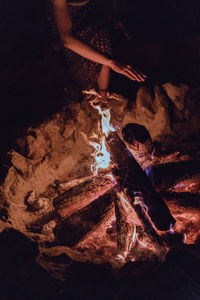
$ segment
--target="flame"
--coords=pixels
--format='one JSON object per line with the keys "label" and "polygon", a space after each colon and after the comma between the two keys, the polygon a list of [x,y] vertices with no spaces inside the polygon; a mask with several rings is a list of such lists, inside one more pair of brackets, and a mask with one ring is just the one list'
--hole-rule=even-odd
{"label": "flame", "polygon": [[136,236],[136,239],[140,245],[144,248],[148,247],[147,246],[147,243],[139,240],[138,233]]}
{"label": "flame", "polygon": [[110,173],[111,174],[107,174],[106,176],[111,179],[112,182],[114,186],[118,184],[117,183],[113,175]]}
{"label": "flame", "polygon": [[[97,123],[98,132],[100,137],[100,139],[99,143],[90,141],[89,143],[94,147],[95,151],[95,152],[91,155],[95,157],[95,162],[91,165],[91,169],[92,173],[96,176],[98,173],[99,168],[107,169],[109,167],[111,160],[109,151],[107,150],[106,143],[106,138],[109,134],[111,132],[115,131],[114,127],[110,124],[110,117],[111,119],[110,113],[110,109],[102,109],[100,105],[97,104],[97,102],[98,98],[96,98],[92,101],[91,102],[91,106],[96,109],[98,110],[98,112],[101,116],[101,122]],[[97,136],[96,134],[95,137]]]}
{"label": "flame", "polygon": [[110,154],[107,150],[106,147],[105,136],[103,136],[100,144],[95,142],[90,142],[91,145],[95,148],[95,152],[91,155],[95,157],[95,162],[91,165],[91,169],[92,173],[96,176],[98,174],[98,170],[99,168],[103,168],[105,169],[109,167],[110,161]]}
{"label": "flame", "polygon": [[138,205],[138,203],[141,207],[142,205],[142,207],[147,214],[149,209],[148,207],[144,202],[142,195],[143,194],[139,194],[138,192],[136,193],[140,195],[136,195],[134,198],[134,205]]}
{"label": "flame", "polygon": [[126,198],[123,192],[117,192],[117,196],[118,196],[122,204],[125,211],[128,211],[130,205],[129,204],[129,203]]}
{"label": "flame", "polygon": [[[110,109],[102,109],[100,105],[98,103],[99,98],[97,98],[90,102],[92,107],[98,110],[98,112],[101,117],[101,122],[97,123],[98,132],[100,137],[100,139],[99,143],[90,141],[90,144],[94,147],[95,151],[92,155],[95,157],[95,162],[91,165],[91,170],[95,176],[98,174],[98,169],[100,168],[104,168],[104,169],[109,167],[111,160],[109,151],[107,150],[106,143],[106,137],[108,137],[109,133],[115,131],[114,127],[110,124]],[[107,177],[109,177],[112,182],[115,189],[116,194],[122,205],[124,210],[128,213],[130,206],[129,202],[126,197],[125,194],[118,186],[114,176],[112,174],[108,174]],[[123,256],[120,258],[126,257],[131,250],[132,245],[134,244],[136,240],[138,240],[137,234],[136,225],[134,225],[134,228],[131,242],[127,253],[124,253],[124,257]]]}
{"label": "flame", "polygon": [[117,183],[113,175],[111,174],[107,174],[107,177],[111,179],[112,182],[115,187],[115,191],[123,206],[125,210],[125,211],[129,211],[128,210],[130,206],[130,205],[127,199],[126,198],[125,193],[124,195],[123,191],[120,191],[117,185]]}
{"label": "flame", "polygon": [[183,187],[187,185],[185,184],[178,184],[174,186],[174,188],[181,187]]}
{"label": "flame", "polygon": [[96,101],[98,99],[93,99],[95,100],[91,101],[91,106],[96,109],[97,109],[99,113],[101,116],[101,126],[102,134],[106,136],[106,137],[108,136],[110,132],[114,132],[115,131],[114,127],[110,124],[110,120],[111,116],[110,113],[110,109],[102,109],[100,105],[98,105]]}
{"label": "flame", "polygon": [[137,236],[136,227],[134,223],[134,230],[132,238],[132,241],[130,245],[129,251],[130,251],[137,238]]}

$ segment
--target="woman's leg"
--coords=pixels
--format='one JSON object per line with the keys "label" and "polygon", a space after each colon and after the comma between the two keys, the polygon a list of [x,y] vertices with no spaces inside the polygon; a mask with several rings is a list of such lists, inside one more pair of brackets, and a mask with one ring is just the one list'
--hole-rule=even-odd
{"label": "woman's leg", "polygon": [[102,98],[106,98],[108,88],[109,84],[110,76],[110,68],[107,66],[103,65],[100,72],[99,77],[98,76],[97,82],[99,93]]}

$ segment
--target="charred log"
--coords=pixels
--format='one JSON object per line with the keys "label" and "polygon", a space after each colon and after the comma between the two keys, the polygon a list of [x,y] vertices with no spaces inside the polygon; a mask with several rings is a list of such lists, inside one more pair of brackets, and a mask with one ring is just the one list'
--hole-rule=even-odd
{"label": "charred log", "polygon": [[35,221],[31,223],[26,225],[27,230],[31,231],[35,233],[41,233],[42,229],[43,226],[53,220],[55,220],[57,223],[60,218],[60,217],[57,213],[56,211],[53,211],[39,218]]}
{"label": "charred log", "polygon": [[161,189],[167,189],[172,188],[178,185],[176,190],[185,191],[186,191],[188,185],[192,183],[193,183],[197,186],[199,185],[200,179],[200,161],[196,160],[193,160],[189,161],[172,162],[159,165],[153,167],[156,188]]}
{"label": "charred log", "polygon": [[127,219],[127,214],[126,209],[124,205],[123,200],[116,196],[114,199],[115,207],[116,222],[117,236],[117,245],[118,253],[123,255],[124,254],[129,252],[131,248],[133,240],[134,230],[135,230],[134,225],[135,224],[130,224]]}
{"label": "charred log", "polygon": [[75,245],[84,239],[90,234],[99,228],[99,226],[109,218],[111,217],[111,211],[113,215],[113,211],[112,208],[114,208],[113,199],[114,201],[115,194],[113,190],[110,190],[101,196],[97,199],[86,207],[67,218],[58,226],[55,234],[56,238],[56,243],[64,245],[71,247]]}
{"label": "charred log", "polygon": [[200,194],[200,172],[196,174],[189,174],[181,178],[179,178],[171,188],[171,190],[177,193],[181,193],[188,192],[194,194]]}
{"label": "charred log", "polygon": [[[130,223],[127,219],[126,205],[121,197],[119,192],[117,192],[118,197],[115,201],[116,224],[117,226],[117,244],[119,253],[128,253],[131,249],[133,242],[135,242],[135,236],[136,224]],[[133,207],[137,217],[139,220],[147,236],[149,237],[155,248],[155,249],[160,251],[163,247],[163,244],[157,233],[154,228],[142,202],[142,198],[135,194],[134,199],[134,205]],[[130,204],[133,200],[126,194],[126,199]]]}
{"label": "charred log", "polygon": [[94,177],[84,182],[69,189],[54,199],[53,203],[55,208],[62,218],[65,218],[79,210],[80,210],[88,205],[94,200],[105,193],[110,189],[111,189],[113,185],[109,179],[105,177]]}
{"label": "charred log", "polygon": [[145,231],[145,232],[152,242],[157,250],[163,247],[163,244],[157,233],[153,227],[151,223],[151,221],[147,213],[146,212],[144,207],[140,204],[135,204],[134,207],[134,209],[137,215],[140,220]]}
{"label": "charred log", "polygon": [[115,170],[114,175],[118,184],[121,189],[126,191],[126,193],[131,200],[133,208],[134,206],[134,192],[141,192],[144,200],[144,205],[148,211],[148,214],[154,224],[158,230],[167,230],[175,223],[175,219],[172,216],[167,206],[164,201],[157,192],[156,192],[147,176],[140,166],[128,150],[126,146],[117,133],[118,132],[113,132],[109,134],[107,140],[107,144],[109,147],[111,155],[111,158],[116,167]]}

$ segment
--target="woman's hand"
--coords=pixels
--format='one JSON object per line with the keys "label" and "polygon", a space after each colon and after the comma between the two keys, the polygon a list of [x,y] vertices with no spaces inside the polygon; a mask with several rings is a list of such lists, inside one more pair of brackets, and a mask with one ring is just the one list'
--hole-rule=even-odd
{"label": "woman's hand", "polygon": [[131,80],[140,82],[144,82],[147,76],[141,72],[139,72],[135,70],[129,65],[123,65],[114,60],[111,60],[108,65],[111,69],[117,73],[121,74],[131,79]]}

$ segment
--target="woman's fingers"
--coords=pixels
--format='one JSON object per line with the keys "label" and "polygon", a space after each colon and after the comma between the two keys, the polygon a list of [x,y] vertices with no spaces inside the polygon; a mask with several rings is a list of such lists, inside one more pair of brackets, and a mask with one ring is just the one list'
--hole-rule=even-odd
{"label": "woman's fingers", "polygon": [[127,72],[125,72],[122,74],[134,81],[138,81],[136,77],[133,75],[131,75]]}
{"label": "woman's fingers", "polygon": [[126,67],[131,70],[138,73],[144,77],[145,79],[147,76],[145,74],[139,71],[137,71],[134,69],[133,69],[131,65],[127,65]]}
{"label": "woman's fingers", "polygon": [[142,82],[145,81],[145,80],[147,76],[141,72],[139,72],[133,69],[130,65],[126,65],[124,66],[115,61],[111,61],[110,65],[109,66],[116,72],[122,74],[127,77],[134,81]]}
{"label": "woman's fingers", "polygon": [[128,71],[130,71],[135,74],[136,77],[142,81],[144,81],[145,80],[147,76],[143,73],[135,70],[129,65],[127,67]]}
{"label": "woman's fingers", "polygon": [[140,82],[145,80],[143,79],[142,76],[139,75],[136,71],[128,69],[126,69],[126,72],[130,75],[134,77],[136,81],[139,81]]}
{"label": "woman's fingers", "polygon": [[139,82],[141,82],[145,81],[146,77],[147,77],[146,75],[131,68],[131,66],[126,66],[124,69],[124,73],[125,71],[124,75],[125,75],[130,78],[130,79],[135,80]]}

